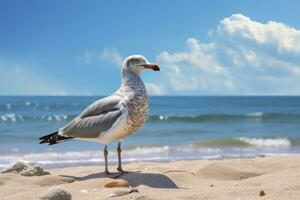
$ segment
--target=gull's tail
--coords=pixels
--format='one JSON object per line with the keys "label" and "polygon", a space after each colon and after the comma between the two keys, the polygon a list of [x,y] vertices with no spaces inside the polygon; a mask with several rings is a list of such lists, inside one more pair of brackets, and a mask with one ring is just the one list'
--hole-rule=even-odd
{"label": "gull's tail", "polygon": [[55,132],[44,136],[43,136],[39,138],[40,142],[40,144],[47,143],[50,145],[56,144],[61,142],[64,141],[74,138],[75,137],[72,137],[62,136],[58,134],[58,131]]}

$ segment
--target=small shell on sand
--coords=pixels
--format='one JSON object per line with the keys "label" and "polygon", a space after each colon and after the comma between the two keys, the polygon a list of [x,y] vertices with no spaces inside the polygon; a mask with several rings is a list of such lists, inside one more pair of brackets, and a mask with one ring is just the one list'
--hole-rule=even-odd
{"label": "small shell on sand", "polygon": [[119,190],[115,191],[107,196],[109,197],[108,198],[116,197],[121,196],[127,195],[135,192],[137,193],[139,192],[138,189],[132,189],[130,190]]}
{"label": "small shell on sand", "polygon": [[117,179],[119,180],[115,180],[107,182],[107,183],[103,186],[108,188],[119,187],[128,187],[130,186],[127,180],[121,179]]}
{"label": "small shell on sand", "polygon": [[80,193],[87,193],[89,192],[85,189],[80,190]]}

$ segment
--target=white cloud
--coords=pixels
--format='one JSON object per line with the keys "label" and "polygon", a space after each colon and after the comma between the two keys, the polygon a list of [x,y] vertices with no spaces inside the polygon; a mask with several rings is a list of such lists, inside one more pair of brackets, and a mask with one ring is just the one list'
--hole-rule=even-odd
{"label": "white cloud", "polygon": [[163,86],[160,86],[156,84],[148,82],[145,82],[145,84],[147,91],[149,95],[160,95],[164,94],[164,91]]}
{"label": "white cloud", "polygon": [[104,61],[108,61],[114,64],[119,67],[122,63],[122,59],[123,60],[119,53],[117,49],[105,49],[100,52],[101,51],[86,50],[80,55],[78,57],[78,61],[82,62],[86,64],[90,64],[94,62]]}
{"label": "white cloud", "polygon": [[99,54],[99,58],[102,60],[106,60],[111,62],[117,65],[117,66],[121,66],[122,64],[122,58],[119,53],[116,49],[105,49]]}
{"label": "white cloud", "polygon": [[96,57],[96,53],[94,51],[86,50],[85,50],[82,55],[81,54],[78,58],[78,60],[83,62],[87,64],[90,64]]}
{"label": "white cloud", "polygon": [[265,23],[256,22],[241,14],[235,14],[230,17],[222,20],[215,30],[208,31],[213,41],[209,43],[201,43],[195,38],[191,38],[187,39],[187,50],[179,52],[172,53],[165,51],[158,55],[157,60],[162,66],[164,84],[168,93],[218,94],[296,94],[300,94],[300,78],[300,30],[293,28],[281,23],[272,21]]}
{"label": "white cloud", "polygon": [[225,67],[221,65],[215,55],[216,49],[215,43],[205,44],[199,43],[195,38],[191,38],[187,40],[188,51],[174,53],[162,52],[157,58],[158,62],[162,65],[163,78],[164,82],[168,85],[168,90],[171,92],[188,93],[192,93],[200,91],[207,93],[217,93],[221,92],[225,90],[230,91],[235,87],[231,79],[230,75]]}
{"label": "white cloud", "polygon": [[265,24],[259,22],[253,21],[248,17],[241,14],[235,14],[221,21],[217,29],[217,31],[220,36],[227,37],[227,40],[231,40],[236,42],[241,41],[248,41],[253,42],[257,45],[261,46],[265,48],[271,47],[279,54],[291,53],[298,54],[300,53],[300,30],[290,27],[282,23],[271,21]]}
{"label": "white cloud", "polygon": [[203,44],[199,43],[196,39],[190,37],[187,41],[188,51],[186,52],[181,52],[173,54],[172,55],[167,52],[164,52],[159,55],[158,59],[164,61],[164,62],[169,64],[180,63],[184,63],[189,64],[189,65],[204,71],[206,72],[215,73],[219,73],[225,70],[224,69],[224,68],[218,64],[214,58],[213,52],[215,51],[215,46],[213,43],[207,44]]}

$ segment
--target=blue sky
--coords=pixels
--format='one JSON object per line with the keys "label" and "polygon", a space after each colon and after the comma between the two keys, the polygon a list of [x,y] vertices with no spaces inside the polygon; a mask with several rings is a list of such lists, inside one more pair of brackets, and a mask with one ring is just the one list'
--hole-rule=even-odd
{"label": "blue sky", "polygon": [[55,0],[50,1],[29,0],[25,1],[9,0],[0,0],[0,95],[108,95],[118,89],[120,82],[120,69],[118,65],[122,59],[131,54],[141,54],[147,57],[149,61],[157,63],[162,67],[160,72],[146,72],[142,74],[150,94],[157,95],[300,95],[300,26],[299,1],[204,1],[190,0],[186,1],[176,0],[148,1],[144,0],[110,1],[65,1]]}

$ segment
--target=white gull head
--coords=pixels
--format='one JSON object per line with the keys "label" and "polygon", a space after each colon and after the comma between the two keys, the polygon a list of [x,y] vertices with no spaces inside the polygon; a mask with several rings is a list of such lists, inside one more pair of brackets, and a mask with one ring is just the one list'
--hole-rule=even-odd
{"label": "white gull head", "polygon": [[147,59],[143,56],[141,55],[130,55],[132,56],[128,56],[123,62],[122,66],[122,70],[134,72],[134,73],[139,75],[144,69],[151,69],[155,71],[159,71],[160,70],[158,65],[157,64],[153,64],[149,63]]}

